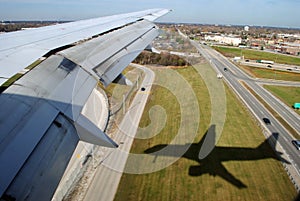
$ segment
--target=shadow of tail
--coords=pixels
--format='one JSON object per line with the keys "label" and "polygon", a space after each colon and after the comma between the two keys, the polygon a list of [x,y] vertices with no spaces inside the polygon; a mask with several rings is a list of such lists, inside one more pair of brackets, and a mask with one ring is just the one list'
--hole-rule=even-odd
{"label": "shadow of tail", "polygon": [[[279,133],[275,132],[273,134],[261,144],[257,147],[260,150],[267,156],[265,157],[275,158],[273,159],[279,160],[284,163],[289,164],[291,163],[285,159],[281,156],[283,156],[283,153],[279,151],[278,152],[278,148],[276,149],[277,144],[279,137]],[[269,147],[270,145],[274,152],[271,152],[267,150],[268,145]]]}

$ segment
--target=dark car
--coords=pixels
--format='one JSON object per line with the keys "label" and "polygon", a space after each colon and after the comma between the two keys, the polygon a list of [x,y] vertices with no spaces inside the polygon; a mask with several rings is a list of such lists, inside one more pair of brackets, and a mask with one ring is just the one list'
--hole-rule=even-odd
{"label": "dark car", "polygon": [[267,118],[263,118],[264,123],[268,125],[271,124],[270,120]]}
{"label": "dark car", "polygon": [[267,65],[267,67],[272,68],[272,66],[271,65]]}
{"label": "dark car", "polygon": [[145,87],[143,87],[142,86],[141,91],[145,91]]}
{"label": "dark car", "polygon": [[226,68],[224,68],[225,73],[228,69]]}
{"label": "dark car", "polygon": [[297,149],[298,150],[300,150],[300,140],[292,140],[292,142]]}

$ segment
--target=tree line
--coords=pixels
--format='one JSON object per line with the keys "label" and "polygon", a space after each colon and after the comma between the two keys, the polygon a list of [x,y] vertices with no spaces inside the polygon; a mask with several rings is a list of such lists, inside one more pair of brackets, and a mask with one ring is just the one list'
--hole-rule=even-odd
{"label": "tree line", "polygon": [[6,22],[0,23],[0,32],[9,32],[18,31],[22,29],[23,28],[34,28],[56,24],[57,22],[48,21],[42,22],[38,21],[38,22],[31,21],[33,22],[27,21],[29,22]]}
{"label": "tree line", "polygon": [[187,66],[188,64],[184,59],[176,55],[173,55],[166,52],[162,52],[161,54],[154,53],[146,51],[144,51],[132,62],[137,63],[142,65],[149,64],[154,64],[166,66]]}

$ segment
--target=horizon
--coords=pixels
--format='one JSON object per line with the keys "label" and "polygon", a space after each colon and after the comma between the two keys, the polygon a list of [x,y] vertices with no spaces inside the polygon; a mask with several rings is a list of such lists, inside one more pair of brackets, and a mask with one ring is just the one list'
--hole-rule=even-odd
{"label": "horizon", "polygon": [[[197,23],[179,22],[156,22],[154,23],[161,24],[167,24],[186,25],[190,25],[209,26],[213,26],[236,27],[243,27],[247,26],[257,28],[264,28],[283,29],[296,30],[300,30],[300,28],[296,27],[283,27],[277,26],[279,27],[271,26],[257,25],[239,24],[215,24],[201,23]],[[1,23],[65,23],[77,21],[75,20],[34,20],[2,20]]]}
{"label": "horizon", "polygon": [[291,28],[300,29],[300,24],[298,21],[300,14],[298,11],[300,7],[300,0],[251,0],[247,1],[233,0],[229,0],[225,2],[220,0],[188,0],[184,1],[180,0],[175,0],[171,3],[166,0],[145,0],[141,1],[127,0],[119,0],[112,2],[108,0],[96,1],[98,0],[69,0],[65,1],[49,0],[0,0],[0,21],[73,21],[125,13],[139,11],[154,8],[163,8],[174,10],[161,18],[157,22],[170,23],[203,24],[238,25]]}

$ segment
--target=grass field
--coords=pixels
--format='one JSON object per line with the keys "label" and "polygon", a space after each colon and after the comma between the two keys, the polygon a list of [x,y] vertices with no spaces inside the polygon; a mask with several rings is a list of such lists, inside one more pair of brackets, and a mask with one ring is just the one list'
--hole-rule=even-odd
{"label": "grass field", "polygon": [[[227,103],[227,118],[222,135],[217,145],[221,151],[213,151],[211,155],[202,161],[197,160],[199,149],[188,150],[190,152],[170,166],[160,171],[154,173],[141,175],[123,174],[115,200],[150,200],[225,200],[292,200],[296,196],[296,192],[280,162],[275,159],[275,154],[268,145],[264,146],[260,149],[254,149],[264,143],[265,139],[260,130],[248,112],[240,103],[232,92],[226,87]],[[140,125],[142,127],[147,126],[150,122],[148,115],[149,109],[155,105],[160,105],[167,111],[167,122],[164,129],[156,136],[150,139],[142,140],[135,140],[131,152],[136,153],[143,153],[148,149],[156,145],[168,143],[174,136],[178,129],[178,123],[181,117],[178,103],[172,93],[162,87],[156,86],[152,91],[150,98],[144,112]],[[201,119],[199,123],[199,127],[197,136],[194,141],[195,144],[200,141],[208,129],[210,120],[210,105],[208,91],[200,76],[196,73],[195,69],[189,67],[184,69],[179,69],[178,72],[185,77],[193,88],[197,96],[199,102]],[[226,180],[217,175],[206,173],[209,172],[214,172],[227,175],[231,175],[237,180],[245,185],[234,185],[235,182],[230,179]],[[261,160],[244,160],[252,154],[245,148],[253,148],[255,156]],[[238,153],[232,152],[232,147],[238,147],[245,151]],[[226,169],[225,172],[220,168],[220,164]],[[223,159],[232,157],[232,160],[223,160]],[[156,79],[164,79],[160,75]],[[176,86],[180,90],[184,90],[180,86]],[[240,158],[240,160],[233,160],[235,158]]]}
{"label": "grass field", "polygon": [[[300,102],[300,88],[298,87],[291,87],[275,86],[265,85],[264,87],[271,92],[285,103],[290,107],[292,107],[296,102]],[[298,110],[294,110],[299,113],[300,115],[300,111]]]}
{"label": "grass field", "polygon": [[259,60],[269,60],[273,61],[277,63],[292,65],[300,65],[300,58],[279,54],[272,53],[254,50],[252,50],[236,48],[227,47],[213,46],[213,48],[221,53],[227,57],[243,56],[246,58],[244,59]]}
{"label": "grass field", "polygon": [[256,67],[252,67],[243,65],[238,65],[249,74],[254,77],[260,78],[271,79],[289,81],[299,81],[300,83],[300,74],[298,73],[287,72],[275,70],[265,69]]}

